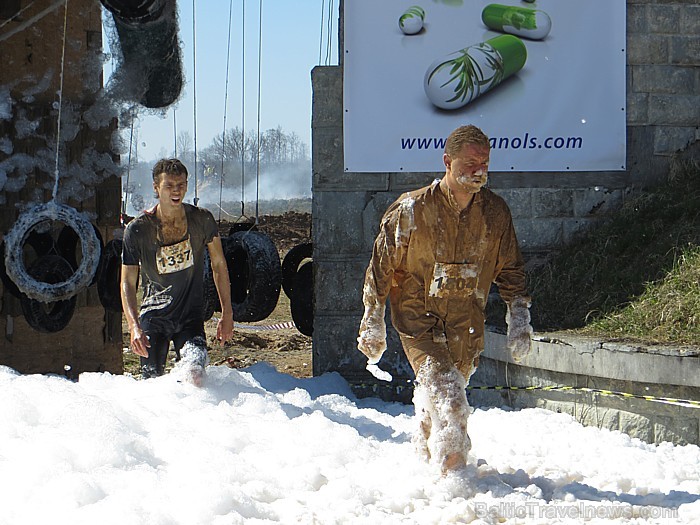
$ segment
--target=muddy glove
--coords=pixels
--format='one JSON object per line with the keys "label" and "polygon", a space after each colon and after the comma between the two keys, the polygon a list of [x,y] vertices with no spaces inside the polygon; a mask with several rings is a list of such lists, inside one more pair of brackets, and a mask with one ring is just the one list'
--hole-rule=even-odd
{"label": "muddy glove", "polygon": [[528,298],[522,297],[518,297],[511,302],[508,306],[506,316],[506,322],[508,326],[507,335],[507,347],[510,351],[515,362],[519,362],[528,355],[531,349],[531,338],[533,330],[530,324],[531,319],[529,310],[530,302]]}
{"label": "muddy glove", "polygon": [[359,335],[357,339],[358,343],[358,348],[368,359],[367,369],[375,378],[385,381],[391,381],[392,377],[389,373],[380,369],[377,365],[386,349],[386,340],[385,305],[369,305],[365,307],[365,312],[361,322]]}

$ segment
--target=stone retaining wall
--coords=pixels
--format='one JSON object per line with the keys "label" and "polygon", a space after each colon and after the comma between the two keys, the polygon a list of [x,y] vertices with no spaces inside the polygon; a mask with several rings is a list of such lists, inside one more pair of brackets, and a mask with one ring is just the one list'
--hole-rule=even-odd
{"label": "stone retaining wall", "polygon": [[[538,334],[531,354],[519,365],[514,363],[505,346],[505,335],[487,332],[486,347],[477,370],[470,380],[470,387],[499,385],[510,387],[549,387],[566,386],[605,390],[636,395],[700,401],[700,348],[679,349],[673,348],[636,346],[618,343],[605,343],[598,340],[562,334]],[[582,424],[621,431],[650,443],[668,441],[678,444],[700,444],[700,406],[681,406],[658,401],[574,390],[557,391],[537,390],[483,390],[473,389],[468,393],[471,406],[506,406],[514,408],[537,407],[570,414]]]}

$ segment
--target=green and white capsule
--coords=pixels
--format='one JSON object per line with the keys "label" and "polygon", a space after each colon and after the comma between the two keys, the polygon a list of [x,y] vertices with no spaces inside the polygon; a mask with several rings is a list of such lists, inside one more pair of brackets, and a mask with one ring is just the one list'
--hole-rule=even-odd
{"label": "green and white capsule", "polygon": [[403,13],[399,19],[399,27],[404,34],[410,35],[417,34],[423,27],[425,16],[425,10],[419,6],[412,6]]}
{"label": "green and white capsule", "polygon": [[527,60],[527,51],[523,41],[512,35],[502,35],[452,53],[433,62],[426,72],[424,79],[424,90],[430,102],[441,109],[455,109],[463,107],[479,96],[489,91],[522,68]]}
{"label": "green and white capsule", "polygon": [[494,30],[511,34],[525,38],[536,40],[544,39],[550,32],[552,24],[551,19],[547,13],[543,11],[524,7],[512,6],[508,6],[500,4],[489,4],[482,10],[482,20],[485,25]]}

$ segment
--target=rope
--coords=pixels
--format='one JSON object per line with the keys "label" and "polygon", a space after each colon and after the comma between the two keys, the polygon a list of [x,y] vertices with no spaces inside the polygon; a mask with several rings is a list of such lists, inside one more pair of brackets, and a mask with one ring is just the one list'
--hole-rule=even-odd
{"label": "rope", "polygon": [[[22,31],[63,5],[68,0],[56,0],[54,3],[36,15],[27,20],[13,29],[1,35],[0,36],[0,42],[5,40]],[[4,23],[8,23],[20,14],[17,12],[16,16]],[[31,7],[32,3],[25,8]]]}
{"label": "rope", "polygon": [[327,35],[326,58],[325,65],[330,65],[330,59],[332,43],[332,15],[334,7],[334,0],[330,0],[329,3],[328,14],[327,31]]}
{"label": "rope", "polygon": [[322,55],[323,34],[324,28],[325,6],[325,0],[322,0],[321,13],[321,23],[319,41],[319,50],[318,65],[321,65]]}
{"label": "rope", "polygon": [[128,196],[131,166],[132,164],[132,150],[133,140],[134,122],[134,118],[132,115],[129,146],[128,163],[126,182],[126,186],[125,197],[122,206],[122,215],[126,215]]}
{"label": "rope", "polygon": [[67,38],[68,0],[65,0],[62,47],[60,76],[58,117],[57,122],[56,147],[55,164],[55,178],[52,196],[52,200],[55,200],[58,192],[59,174],[59,161],[60,143],[61,127],[62,105],[65,60],[66,40]]}
{"label": "rope", "polygon": [[173,127],[174,149],[173,147],[174,152],[173,156],[177,158],[177,132],[176,115],[176,111],[177,110],[173,109]]}
{"label": "rope", "polygon": [[220,186],[219,211],[218,221],[221,222],[222,199],[224,175],[225,157],[226,130],[227,110],[228,89],[229,79],[230,52],[231,42],[231,34],[232,12],[233,0],[230,0],[228,28],[227,53],[226,68],[224,105],[223,120],[222,150],[221,163]]}
{"label": "rope", "polygon": [[197,142],[197,106],[196,83],[196,79],[197,75],[196,70],[196,22],[195,18],[196,5],[195,7],[196,0],[192,0],[192,18],[193,28],[192,32],[193,36],[193,87],[193,101],[194,139],[194,178],[195,186],[193,203],[196,207],[199,201],[198,194],[198,189]]}
{"label": "rope", "polygon": [[262,26],[263,0],[259,0],[259,27],[258,50],[258,69],[257,110],[257,151],[256,174],[256,203],[255,210],[256,224],[258,223],[259,209],[259,197],[260,175],[260,157],[261,145],[260,140],[261,88],[261,73],[262,37]]}
{"label": "rope", "polygon": [[22,13],[33,6],[36,2],[36,0],[34,0],[31,2],[26,6],[20,9],[13,15],[2,23],[0,23],[0,29],[9,23],[13,21],[19,17]]}
{"label": "rope", "polygon": [[245,203],[245,151],[245,0],[242,0],[242,15],[241,19],[242,25],[241,33],[242,43],[242,67],[241,78],[242,84],[241,91],[242,95],[241,120],[241,212],[241,216],[245,215],[244,209]]}

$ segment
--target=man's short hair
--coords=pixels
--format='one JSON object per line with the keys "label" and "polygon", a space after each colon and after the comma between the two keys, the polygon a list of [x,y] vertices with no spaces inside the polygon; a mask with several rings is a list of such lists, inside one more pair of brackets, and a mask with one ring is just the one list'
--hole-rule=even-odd
{"label": "man's short hair", "polygon": [[168,159],[161,159],[154,165],[152,173],[153,181],[156,185],[160,183],[160,174],[175,175],[183,175],[188,176],[187,168],[184,165],[178,158],[170,158]]}
{"label": "man's short hair", "polygon": [[465,125],[454,130],[447,139],[445,146],[445,153],[450,156],[453,156],[459,153],[465,145],[476,145],[490,147],[489,139],[479,128],[473,125]]}

